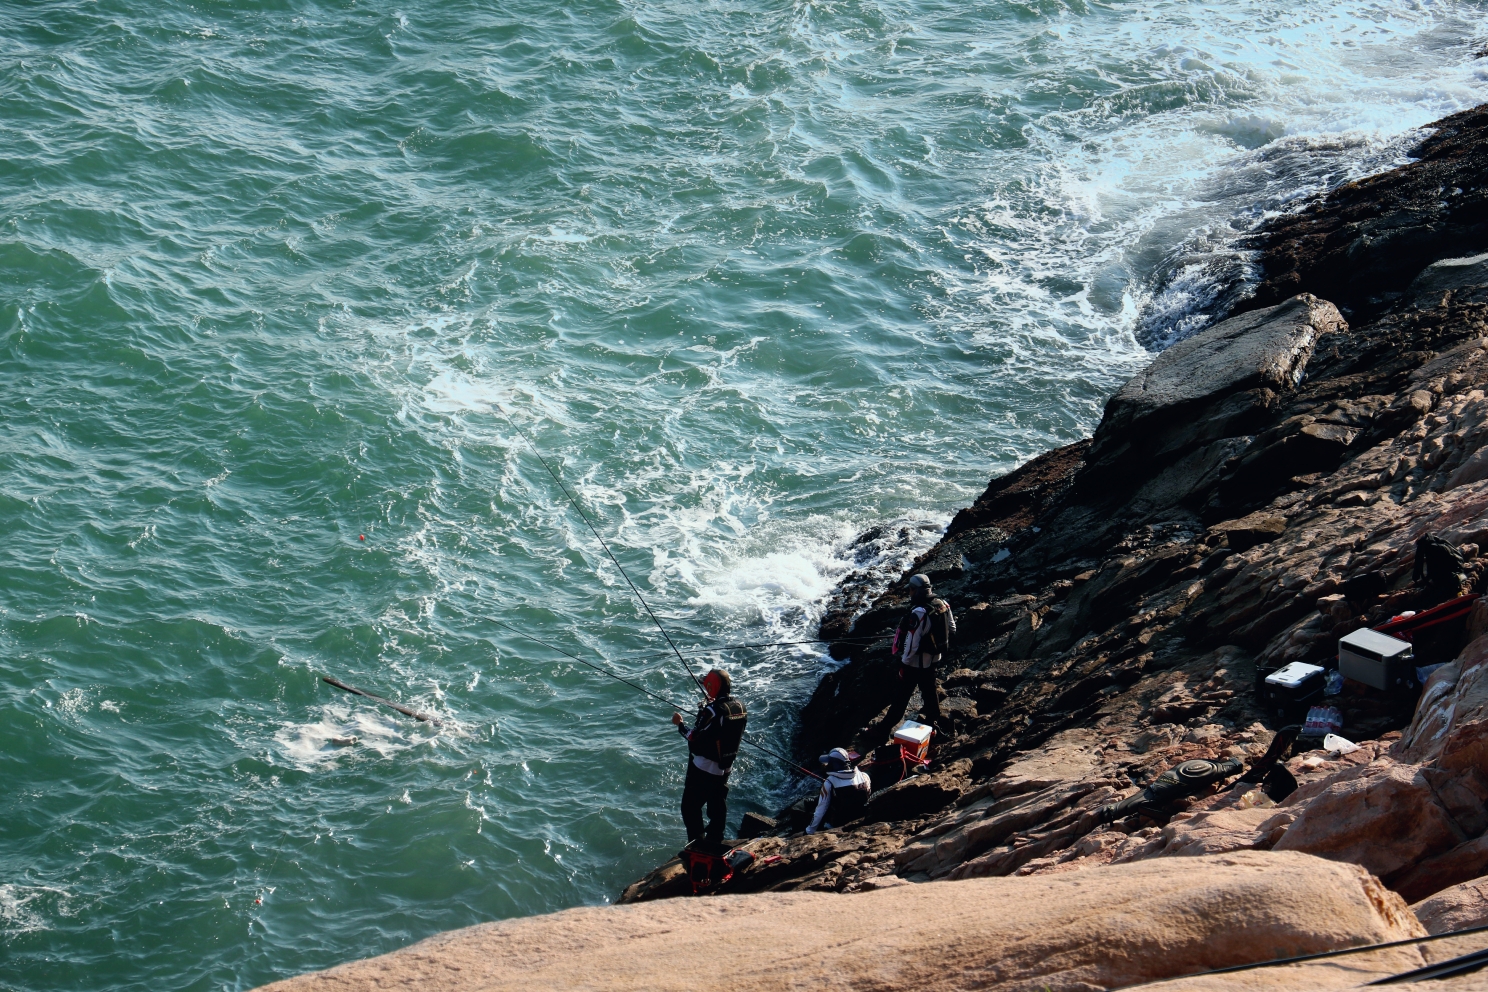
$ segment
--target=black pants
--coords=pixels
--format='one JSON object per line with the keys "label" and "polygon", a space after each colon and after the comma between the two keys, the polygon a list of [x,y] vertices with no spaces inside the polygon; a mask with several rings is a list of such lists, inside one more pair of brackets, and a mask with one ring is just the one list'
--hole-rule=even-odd
{"label": "black pants", "polygon": [[[704,837],[713,844],[720,844],[725,834],[726,800],[728,792],[726,776],[717,776],[704,771],[689,761],[681,802],[681,812],[689,843]],[[706,803],[709,823],[704,831],[703,808]]]}
{"label": "black pants", "polygon": [[935,666],[920,668],[909,667],[901,664],[899,668],[897,692],[889,710],[890,718],[886,725],[891,730],[901,722],[906,708],[916,688],[920,690],[923,702],[922,713],[932,725],[938,726],[941,719]]}

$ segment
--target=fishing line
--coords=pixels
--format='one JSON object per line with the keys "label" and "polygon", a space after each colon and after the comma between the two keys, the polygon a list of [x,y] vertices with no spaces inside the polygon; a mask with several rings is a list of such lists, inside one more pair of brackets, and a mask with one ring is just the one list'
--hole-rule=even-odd
{"label": "fishing line", "polygon": [[622,576],[634,595],[646,611],[676,657],[705,700],[709,697],[701,682],[686,661],[655,614],[577,499],[547,460],[530,436],[524,431],[499,403],[492,404],[512,428],[521,435],[545,469],[564,493],[570,504],[579,514]]}
{"label": "fishing line", "polygon": [[674,710],[681,710],[683,707],[668,699],[650,691],[642,686],[607,669],[587,661],[569,652],[503,621],[488,616],[488,620],[518,635],[541,645],[572,660],[634,688],[650,697],[666,704]]}
{"label": "fishing line", "polygon": [[[650,697],[668,705],[675,711],[680,711],[683,707],[606,668],[587,661],[565,650],[524,631],[514,625],[487,616],[488,620],[526,639],[530,640],[593,670],[632,687]],[[824,781],[822,776],[807,769],[790,759],[746,737],[741,742],[765,754],[785,763],[809,776]]]}
{"label": "fishing line", "polygon": [[[499,403],[492,403],[495,408],[512,428],[523,438],[548,473],[552,477],[616,567],[637,599],[646,611],[681,665],[706,701],[709,697],[701,682],[688,664],[662,624],[577,499],[531,438],[516,422]],[[633,687],[654,698],[662,698],[636,684],[604,668],[582,660],[568,652],[550,645],[546,645],[561,654],[604,674]],[[764,746],[745,738],[742,742],[801,771],[811,777],[824,781],[823,777]],[[543,642],[511,625],[489,618],[497,624],[539,643]],[[663,700],[679,712],[683,708],[667,700]]]}
{"label": "fishing line", "polygon": [[[832,644],[841,643],[859,645],[866,645],[889,639],[893,635],[882,635],[874,638],[850,638],[812,639],[713,646],[712,647],[700,646],[689,647],[687,654],[706,654],[714,652],[816,644]],[[614,660],[653,660],[670,656],[650,653],[615,656]]]}

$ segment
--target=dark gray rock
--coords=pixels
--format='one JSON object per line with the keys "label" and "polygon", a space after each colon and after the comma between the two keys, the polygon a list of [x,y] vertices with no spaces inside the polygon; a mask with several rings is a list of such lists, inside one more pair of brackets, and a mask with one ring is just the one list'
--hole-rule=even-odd
{"label": "dark gray rock", "polygon": [[1298,385],[1320,337],[1348,329],[1335,306],[1305,293],[1281,304],[1221,322],[1161,353],[1149,368],[1129,381],[1109,403],[1087,456],[1086,477],[1136,472],[1150,479],[1153,463],[1171,463],[1211,440],[1245,434],[1257,415],[1272,406],[1274,395],[1290,392]]}
{"label": "dark gray rock", "polygon": [[1488,253],[1461,258],[1443,259],[1428,266],[1413,280],[1408,289],[1408,295],[1416,305],[1429,307],[1439,305],[1444,295],[1449,292],[1458,296],[1488,289]]}
{"label": "dark gray rock", "polygon": [[1257,512],[1238,519],[1217,524],[1211,529],[1212,533],[1226,537],[1231,550],[1239,552],[1276,539],[1285,531],[1288,522],[1284,516],[1262,512]]}
{"label": "dark gray rock", "polygon": [[1488,162],[1488,106],[1479,106],[1438,121],[1423,131],[1424,139],[1409,153],[1414,161],[1400,168],[1347,183],[1304,207],[1263,224],[1243,245],[1253,251],[1264,275],[1248,305],[1262,308],[1306,290],[1333,301],[1356,323],[1363,323],[1401,296],[1419,273],[1436,260],[1473,255],[1488,245],[1488,185],[1482,182]]}

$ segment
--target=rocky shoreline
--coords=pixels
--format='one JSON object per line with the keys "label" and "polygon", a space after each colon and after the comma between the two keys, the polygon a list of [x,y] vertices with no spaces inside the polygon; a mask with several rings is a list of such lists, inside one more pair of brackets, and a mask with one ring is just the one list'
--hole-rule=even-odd
{"label": "rocky shoreline", "polygon": [[[794,751],[801,760],[846,744],[868,755],[882,744],[894,665],[884,640],[905,608],[907,575],[925,571],[961,618],[960,644],[941,672],[950,732],[942,735],[928,773],[909,775],[889,761],[875,767],[875,793],[864,818],[846,828],[803,836],[809,800],[781,812],[776,830],[742,843],[756,858],[722,892],[865,891],[906,881],[1048,874],[1170,855],[1260,850],[1299,851],[1358,864],[1411,903],[1437,896],[1488,871],[1488,689],[1488,610],[1482,608],[1417,645],[1417,664],[1442,663],[1421,694],[1343,683],[1341,735],[1363,745],[1349,754],[1319,750],[1305,737],[1284,758],[1292,786],[1214,788],[1152,815],[1104,823],[1098,811],[1189,759],[1258,761],[1284,718],[1259,704],[1258,678],[1291,661],[1327,663],[1340,636],[1477,588],[1488,564],[1488,341],[1488,256],[1471,257],[1488,248],[1488,106],[1438,121],[1403,167],[1344,186],[1264,226],[1247,239],[1264,275],[1254,294],[1224,320],[1167,350],[1111,399],[1094,437],[1040,456],[992,483],[913,567],[871,601],[860,585],[843,590],[820,628],[843,665],[824,677],[802,712]],[[1458,589],[1417,584],[1413,569],[1418,539],[1441,536],[1465,556]],[[691,893],[682,865],[674,860],[625,889],[623,903]],[[1469,912],[1443,902],[1436,915]],[[1483,898],[1468,884],[1462,903]]]}
{"label": "rocky shoreline", "polygon": [[[840,588],[820,628],[842,665],[824,677],[803,709],[793,751],[803,762],[836,745],[872,755],[875,791],[862,820],[808,836],[809,796],[738,847],[754,858],[699,899],[677,859],[625,888],[620,903],[455,930],[393,953],[274,984],[274,991],[416,987],[456,992],[530,988],[691,989],[726,978],[727,988],[1090,990],[1161,981],[1170,989],[1349,988],[1483,948],[1483,934],[1416,943],[1488,921],[1488,602],[1470,600],[1488,581],[1488,297],[1488,169],[1488,105],[1438,122],[1406,166],[1345,186],[1250,236],[1264,278],[1228,318],[1169,348],[1111,399],[1094,437],[1041,455],[998,480],[952,520],[941,540],[879,594],[870,570],[903,535],[893,528],[861,538],[863,570]],[[914,571],[929,574],[960,616],[960,642],[942,672],[944,728],[929,766],[914,773],[884,745],[895,664],[886,647]],[[1292,662],[1330,664],[1341,636],[1446,603],[1451,620],[1414,631],[1415,667],[1389,692],[1344,680],[1323,700],[1338,711],[1346,746],[1284,728],[1300,716],[1257,694],[1263,675]],[[1259,971],[1212,972],[1305,954],[1385,944],[1383,949]],[[1231,771],[1176,798],[1161,787],[1183,767]],[[1453,561],[1419,575],[1417,543],[1431,536]],[[1236,783],[1232,761],[1266,773]],[[1482,988],[1480,975],[1445,981],[1446,987]],[[1108,809],[1136,795],[1143,806]]]}

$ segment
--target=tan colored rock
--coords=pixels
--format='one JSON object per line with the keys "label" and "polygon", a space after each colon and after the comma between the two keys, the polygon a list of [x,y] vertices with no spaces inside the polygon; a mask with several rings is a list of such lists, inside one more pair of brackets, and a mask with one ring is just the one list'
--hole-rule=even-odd
{"label": "tan colored rock", "polygon": [[1412,906],[1412,910],[1429,933],[1440,934],[1467,928],[1488,925],[1488,878],[1479,878],[1447,888]]}
{"label": "tan colored rock", "polygon": [[735,992],[795,989],[942,992],[965,989],[1068,991],[1113,988],[1242,963],[1425,934],[1400,899],[1359,868],[1294,854],[1239,852],[1213,857],[1149,862],[1060,875],[894,886],[856,894],[774,893],[576,909],[546,916],[488,924],[437,936],[400,951],[266,986],[264,992],[368,992],[404,987],[429,992],[516,992],[582,990],[669,992],[721,986]]}
{"label": "tan colored rock", "polygon": [[[1430,952],[1436,945],[1426,944],[1247,970],[1214,975],[1199,975],[1170,980],[1145,987],[1143,992],[1323,992],[1327,990],[1360,989],[1374,981],[1415,970],[1433,961]],[[1419,992],[1469,992],[1466,988],[1449,985],[1444,981],[1390,986],[1392,991],[1401,989]],[[1488,992],[1488,983],[1471,988],[1473,992]],[[1454,953],[1464,953],[1479,948],[1463,946]]]}
{"label": "tan colored rock", "polygon": [[1104,738],[1097,732],[1082,728],[1058,734],[1041,747],[1015,756],[991,782],[991,794],[999,798],[1031,792],[1051,786],[1072,784],[1094,775],[1103,763],[1095,752]]}
{"label": "tan colored rock", "polygon": [[1440,752],[1435,759],[1435,765],[1443,770],[1464,772],[1488,767],[1488,637],[1482,637],[1471,643],[1461,652],[1457,661],[1460,673],[1453,691],[1453,715]]}
{"label": "tan colored rock", "polygon": [[1228,809],[1176,815],[1147,846],[1126,856],[1125,860],[1136,860],[1156,856],[1194,856],[1250,849],[1271,849],[1284,834],[1297,815],[1294,811],[1266,808]]}
{"label": "tan colored rock", "polygon": [[[1414,970],[1423,966],[1425,955],[1416,946],[1389,950],[1216,975],[1206,975],[1180,978],[1148,986],[1143,992],[1323,992],[1327,990],[1358,989],[1372,981]],[[1454,989],[1435,988],[1430,992],[1458,992]],[[1426,992],[1418,986],[1393,986],[1391,990],[1413,987]]]}
{"label": "tan colored rock", "polygon": [[1007,845],[952,867],[944,866],[931,876],[956,880],[1011,875],[1034,861],[1067,848],[1071,843],[1095,830],[1100,824],[1098,808],[1117,797],[1115,790],[1107,789],[1082,798],[1078,805],[1041,824],[1035,829],[1021,832],[1010,839]]}
{"label": "tan colored rock", "polygon": [[1273,849],[1299,851],[1360,865],[1383,878],[1457,846],[1462,837],[1446,810],[1439,804],[1420,767],[1382,758],[1367,766],[1349,768],[1312,787],[1319,790],[1315,796],[1295,798],[1285,808],[1301,807],[1296,819]]}
{"label": "tan colored rock", "polygon": [[1455,689],[1461,673],[1461,665],[1454,661],[1433,672],[1423,687],[1412,722],[1402,737],[1399,752],[1404,760],[1415,762],[1429,760],[1439,753],[1455,712]]}
{"label": "tan colored rock", "polygon": [[1488,837],[1478,837],[1461,844],[1445,853],[1416,864],[1393,880],[1391,886],[1409,901],[1419,901],[1440,891],[1477,878],[1488,872]]}

